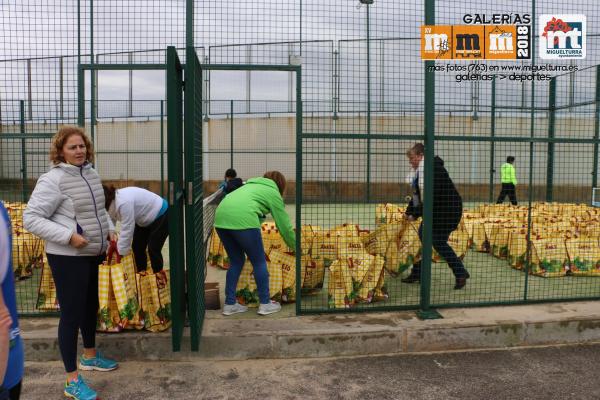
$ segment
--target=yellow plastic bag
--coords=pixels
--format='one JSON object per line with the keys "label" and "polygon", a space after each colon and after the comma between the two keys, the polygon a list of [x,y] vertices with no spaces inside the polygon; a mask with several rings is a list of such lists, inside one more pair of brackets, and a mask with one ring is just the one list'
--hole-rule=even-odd
{"label": "yellow plastic bag", "polygon": [[472,227],[472,232],[471,236],[473,249],[478,252],[489,252],[490,248],[488,237],[486,233],[485,224],[487,220],[483,218],[481,219],[474,219],[469,221],[465,221],[465,224]]}
{"label": "yellow plastic bag", "polygon": [[314,238],[316,234],[316,232],[320,231],[320,227],[316,227],[311,225],[305,225],[301,227],[301,247],[300,251],[302,255],[310,255]]}
{"label": "yellow plastic bag", "polygon": [[171,326],[171,299],[169,270],[162,270],[155,274],[148,271],[142,272],[136,274],[136,279],[139,279],[140,295],[140,304],[144,314],[144,328],[152,332],[164,331]]}
{"label": "yellow plastic bag", "polygon": [[358,290],[357,299],[360,302],[364,302],[368,303],[387,298],[387,292],[383,286],[385,270],[384,269],[384,258],[380,256],[373,256],[373,257],[368,270],[362,281]]}
{"label": "yellow plastic bag", "polygon": [[532,241],[532,260],[530,272],[534,275],[545,277],[561,277],[566,275],[569,267],[569,262],[565,245],[564,239],[557,237],[550,238]]}
{"label": "yellow plastic bag", "polygon": [[513,230],[510,234],[508,246],[508,261],[511,266],[512,267],[519,270],[525,268],[527,261],[527,237],[526,230],[522,229],[518,230]]}
{"label": "yellow plastic bag", "polygon": [[32,276],[33,267],[29,255],[27,235],[24,234],[21,228],[13,229],[12,246],[12,251],[13,269],[16,279],[25,279]]}
{"label": "yellow plastic bag", "polygon": [[328,232],[318,232],[313,239],[312,251],[312,255],[313,259],[321,259],[326,267],[330,266],[337,258],[337,243],[336,236]]}
{"label": "yellow plastic bag", "polygon": [[116,301],[121,319],[121,323],[125,328],[138,329],[143,329],[143,323],[140,319],[140,308],[138,300],[138,289],[135,276],[136,272],[133,255],[131,253],[121,258],[117,256],[117,262],[110,266],[111,281]]}
{"label": "yellow plastic bag", "polygon": [[41,277],[38,292],[36,306],[38,310],[45,311],[55,311],[59,309],[58,300],[56,296],[56,289],[51,270],[45,255],[44,253]]}
{"label": "yellow plastic bag", "polygon": [[[361,286],[370,269],[375,257],[371,255],[367,254],[363,257],[349,257],[345,260],[348,266],[348,270],[351,274],[353,285],[353,290],[358,293]],[[342,259],[341,262],[345,262]]]}
{"label": "yellow plastic bag", "polygon": [[269,255],[271,269],[277,269],[281,270],[282,281],[280,286],[281,290],[281,301],[285,303],[294,302],[296,298],[296,257],[288,253],[284,253],[274,250]]}
{"label": "yellow plastic bag", "polygon": [[236,295],[237,301],[241,304],[246,305],[252,307],[257,307],[259,303],[257,288],[255,280],[253,274],[253,268],[249,260],[246,259],[239,277],[236,289]]}
{"label": "yellow plastic bag", "polygon": [[228,256],[220,239],[217,233],[215,227],[211,233],[207,260],[209,265],[217,267],[224,269],[229,269],[230,264]]}
{"label": "yellow plastic bag", "polygon": [[99,265],[98,280],[98,286],[99,308],[97,322],[97,331],[102,332],[120,332],[123,328],[121,321],[110,278],[110,265],[104,263]]}
{"label": "yellow plastic bag", "polygon": [[329,267],[328,292],[328,308],[350,308],[355,302],[355,297],[353,290],[352,278],[346,260],[337,260]]}
{"label": "yellow plastic bag", "polygon": [[323,287],[325,271],[325,267],[322,259],[316,259],[306,258],[306,262],[302,262],[304,279],[302,287],[304,293],[316,293],[317,290]]}
{"label": "yellow plastic bag", "polygon": [[[257,307],[260,301],[258,294],[258,290],[253,271],[253,267],[249,260],[246,260],[241,273],[236,289],[236,295],[238,303],[253,307]],[[282,293],[283,283],[282,266],[270,261],[270,257],[267,255],[267,267],[269,275],[269,294],[271,299],[280,301]],[[272,254],[276,253],[275,250]]]}
{"label": "yellow plastic bag", "polygon": [[367,255],[367,253],[365,249],[362,241],[360,237],[356,236],[339,236],[336,241],[337,255],[337,259],[344,259],[350,257],[363,257]]}
{"label": "yellow plastic bag", "polygon": [[570,239],[565,242],[570,263],[570,273],[575,276],[600,276],[600,248],[598,245],[598,240],[587,237],[586,238]]}
{"label": "yellow plastic bag", "polygon": [[375,214],[375,223],[377,227],[380,225],[386,224],[387,220],[386,215],[387,215],[386,204],[378,204],[376,205]]}
{"label": "yellow plastic bag", "polygon": [[407,224],[400,238],[396,241],[389,242],[385,257],[385,268],[391,276],[396,276],[406,270],[412,265],[421,259],[421,242],[418,233],[418,228],[413,224]]}
{"label": "yellow plastic bag", "polygon": [[262,237],[264,250],[265,254],[268,254],[272,251],[286,252],[290,250],[285,243],[278,230],[275,228],[273,229],[261,230]]}
{"label": "yellow plastic bag", "polygon": [[389,243],[397,241],[408,224],[403,222],[388,224],[381,224],[372,232],[368,234],[364,240],[365,245],[365,249],[369,254],[376,255],[385,256]]}

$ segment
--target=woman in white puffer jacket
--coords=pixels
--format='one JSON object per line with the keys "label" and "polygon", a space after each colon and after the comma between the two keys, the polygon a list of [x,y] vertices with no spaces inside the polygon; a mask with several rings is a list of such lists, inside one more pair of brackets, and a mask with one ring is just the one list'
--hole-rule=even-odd
{"label": "woman in white puffer jacket", "polygon": [[104,194],[99,176],[92,166],[94,155],[91,143],[81,128],[69,126],[62,128],[53,138],[50,151],[51,169],[39,178],[23,215],[24,228],[45,240],[47,257],[54,278],[60,310],[58,334],[59,347],[67,375],[64,392],[68,397],[79,399],[96,399],[96,392],[89,388],[78,372],[77,361],[77,331],[81,330],[84,348],[83,354],[79,359],[79,369],[108,371],[117,368],[117,363],[102,356],[96,349],[95,340],[96,322],[98,307],[98,265],[103,262],[109,240],[114,239],[114,227],[104,207]]}

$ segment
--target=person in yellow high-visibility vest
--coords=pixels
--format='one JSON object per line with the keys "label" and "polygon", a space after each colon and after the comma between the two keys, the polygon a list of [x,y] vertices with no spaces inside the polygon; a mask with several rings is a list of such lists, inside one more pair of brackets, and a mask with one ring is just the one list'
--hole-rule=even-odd
{"label": "person in yellow high-visibility vest", "polygon": [[517,205],[516,192],[517,179],[516,178],[516,173],[514,165],[515,157],[513,156],[508,156],[505,163],[501,166],[501,180],[502,186],[501,191],[497,200],[497,204],[502,204],[507,194],[512,204],[513,205]]}

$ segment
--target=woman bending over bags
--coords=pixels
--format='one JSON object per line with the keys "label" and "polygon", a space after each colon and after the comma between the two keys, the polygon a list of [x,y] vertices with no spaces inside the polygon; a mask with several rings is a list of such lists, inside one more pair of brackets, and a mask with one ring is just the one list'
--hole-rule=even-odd
{"label": "woman bending over bags", "polygon": [[265,172],[263,178],[251,178],[241,187],[227,195],[217,207],[214,225],[230,260],[230,267],[227,271],[225,293],[226,297],[223,312],[224,316],[247,311],[247,307],[238,303],[235,296],[237,284],[247,255],[253,267],[254,277],[256,281],[260,303],[258,315],[266,315],[280,311],[281,307],[279,303],[270,300],[269,289],[269,278],[261,233],[261,220],[266,214],[271,213],[278,229],[288,247],[295,249],[295,234],[285,208],[282,196],[286,185],[285,177],[278,171]]}
{"label": "woman bending over bags", "polygon": [[64,387],[64,394],[70,398],[90,400],[97,399],[96,392],[89,387],[78,372],[77,359],[77,337],[80,329],[83,340],[83,355],[79,357],[79,370],[109,371],[118,368],[116,362],[103,356],[96,348],[95,340],[98,305],[98,265],[103,262],[109,240],[114,239],[114,228],[104,207],[104,195],[100,179],[92,165],[94,158],[92,144],[81,128],[65,126],[53,137],[50,152],[51,169],[39,178],[23,215],[24,228],[45,240],[47,257],[55,283],[60,310],[60,318],[58,330],[58,342],[67,377]]}
{"label": "woman bending over bags", "polygon": [[146,248],[148,252],[154,273],[161,271],[163,266],[162,248],[168,236],[168,206],[167,201],[154,193],[138,187],[128,187],[120,189],[116,189],[112,186],[103,185],[105,200],[105,207],[113,221],[119,220],[121,224],[120,236],[117,243],[117,249],[120,255],[127,255],[132,248],[137,270],[142,271],[146,269],[147,263]]}

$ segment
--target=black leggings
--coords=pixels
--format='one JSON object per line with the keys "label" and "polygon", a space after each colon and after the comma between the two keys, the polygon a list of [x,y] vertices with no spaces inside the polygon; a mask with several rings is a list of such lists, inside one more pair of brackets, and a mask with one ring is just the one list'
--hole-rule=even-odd
{"label": "black leggings", "polygon": [[22,383],[22,381],[19,381],[19,383],[11,388],[9,391],[9,399],[12,400],[19,400],[21,391]]}
{"label": "black leggings", "polygon": [[58,330],[58,336],[59,346],[65,369],[67,373],[76,371],[77,345],[78,331],[81,330],[84,348],[95,348],[95,340],[97,313],[99,305],[98,300],[98,265],[104,260],[105,256],[67,256],[47,254],[48,260],[55,283],[57,296],[60,308],[60,318]]}
{"label": "black leggings", "polygon": [[147,247],[153,271],[158,272],[163,269],[163,264],[162,249],[167,238],[169,230],[168,225],[168,209],[163,215],[158,218],[149,226],[143,227],[136,225],[134,232],[132,246],[136,267],[138,271],[144,271],[147,266],[147,260],[146,249]]}

